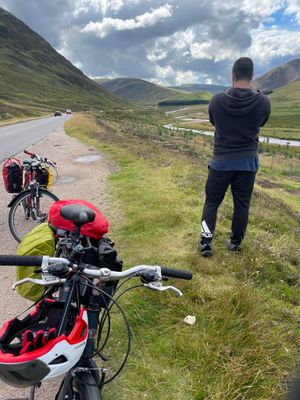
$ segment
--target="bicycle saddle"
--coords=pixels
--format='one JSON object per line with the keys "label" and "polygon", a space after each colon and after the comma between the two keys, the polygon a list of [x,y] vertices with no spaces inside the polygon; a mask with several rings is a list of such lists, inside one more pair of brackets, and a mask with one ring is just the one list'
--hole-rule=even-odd
{"label": "bicycle saddle", "polygon": [[69,205],[62,206],[60,210],[60,214],[63,218],[67,220],[71,220],[76,226],[81,226],[86,223],[93,222],[95,218],[96,215],[94,211],[87,207],[82,205],[76,204],[69,204]]}

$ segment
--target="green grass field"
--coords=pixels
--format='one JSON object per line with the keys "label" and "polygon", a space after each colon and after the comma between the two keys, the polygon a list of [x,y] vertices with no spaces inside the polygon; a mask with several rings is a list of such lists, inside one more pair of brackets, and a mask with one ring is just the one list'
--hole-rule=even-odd
{"label": "green grass field", "polygon": [[[214,256],[210,259],[204,259],[198,254],[199,223],[204,197],[204,187],[211,148],[211,139],[202,137],[190,138],[162,133],[156,125],[154,117],[146,116],[141,121],[136,113],[132,117],[112,113],[104,118],[102,114],[92,116],[76,116],[66,124],[68,133],[95,146],[112,158],[118,167],[118,172],[111,175],[108,184],[109,195],[108,216],[111,223],[111,235],[126,267],[142,263],[155,263],[193,270],[195,276],[191,282],[169,281],[185,293],[181,299],[171,293],[161,294],[138,290],[127,295],[123,302],[134,332],[132,352],[127,366],[119,379],[103,389],[106,400],[113,400],[117,395],[120,400],[136,399],[213,400],[282,400],[287,389],[287,380],[297,361],[300,342],[299,316],[300,312],[299,271],[300,253],[299,208],[299,169],[288,175],[290,160],[298,161],[296,153],[289,158],[279,154],[287,165],[280,169],[276,158],[271,166],[269,152],[263,155],[251,206],[249,227],[242,254],[231,254],[226,250],[225,241],[229,234],[232,205],[229,193],[219,211],[217,229],[214,242]],[[197,316],[196,326],[191,327],[184,324],[183,319],[188,314]]]}

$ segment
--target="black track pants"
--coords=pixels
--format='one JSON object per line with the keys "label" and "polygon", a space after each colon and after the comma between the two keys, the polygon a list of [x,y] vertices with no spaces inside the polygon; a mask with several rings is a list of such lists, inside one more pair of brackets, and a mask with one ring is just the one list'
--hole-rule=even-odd
{"label": "black track pants", "polygon": [[223,171],[210,168],[209,171],[205,189],[206,197],[201,222],[202,220],[202,243],[207,243],[211,242],[215,228],[218,208],[223,200],[229,185],[230,185],[233,198],[234,208],[232,223],[232,238],[238,241],[242,241],[247,227],[250,201],[255,179],[256,172],[242,171]]}

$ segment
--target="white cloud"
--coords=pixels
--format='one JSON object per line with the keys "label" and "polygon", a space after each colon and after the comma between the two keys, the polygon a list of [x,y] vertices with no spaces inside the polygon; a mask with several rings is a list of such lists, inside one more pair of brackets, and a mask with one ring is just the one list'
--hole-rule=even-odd
{"label": "white cloud", "polygon": [[193,83],[198,82],[200,74],[194,71],[189,71],[191,70],[186,71],[182,71],[178,70],[180,71],[176,71],[176,75],[175,79],[176,85],[179,85]]}
{"label": "white cloud", "polygon": [[[269,65],[274,59],[300,54],[300,32],[292,32],[286,29],[279,29],[274,27],[267,30],[262,28],[251,32],[252,39],[252,43],[250,47],[246,49],[238,49],[233,46],[226,45],[222,47],[222,41],[214,40],[213,39],[199,43],[194,42],[190,44],[191,56],[195,59],[207,59],[216,62],[224,60],[232,60],[241,56],[247,55],[261,64]],[[293,39],[291,41],[291,35]]]}
{"label": "white cloud", "polygon": [[294,16],[297,23],[300,24],[300,0],[287,0],[287,7],[285,11],[286,14]]}
{"label": "white cloud", "polygon": [[154,62],[162,60],[166,58],[167,56],[167,51],[164,50],[159,48],[156,46],[152,47],[154,48],[148,50],[147,53],[147,58],[149,61]]}
{"label": "white cloud", "polygon": [[211,41],[205,41],[201,43],[197,42],[194,42],[190,43],[190,50],[192,58],[197,59],[205,59],[212,60],[216,57],[216,53],[219,53],[219,48],[215,48],[213,41],[209,40]]}
{"label": "white cloud", "polygon": [[[179,51],[187,50],[190,46],[190,44],[194,42],[196,39],[196,35],[193,29],[189,28],[183,31],[176,32],[169,38],[171,39],[173,43],[172,44],[173,48]],[[201,27],[202,32],[202,36],[206,30],[205,26]]]}
{"label": "white cloud", "polygon": [[240,2],[238,2],[238,6],[248,15],[249,15],[262,18],[268,18],[269,16],[277,11],[283,7],[285,3],[285,0],[243,0]]}
{"label": "white cloud", "polygon": [[253,40],[252,45],[249,52],[252,57],[259,62],[268,64],[274,59],[281,57],[292,56],[300,53],[300,32],[292,32],[292,34],[289,30],[275,29],[265,30],[260,30],[253,33]]}
{"label": "white cloud", "polygon": [[81,13],[85,14],[91,11],[102,15],[106,15],[109,11],[116,13],[121,10],[124,6],[125,4],[125,0],[75,0],[74,15],[77,18]]}
{"label": "white cloud", "polygon": [[176,77],[176,73],[170,65],[163,67],[158,66],[160,65],[156,65],[155,70],[155,77],[153,78],[153,82],[160,83],[158,84],[168,85],[169,82],[174,82]]}
{"label": "white cloud", "polygon": [[198,82],[200,78],[201,82],[203,82],[210,77],[206,74],[202,74],[202,73],[190,70],[175,70],[170,66],[160,67],[158,64],[155,69],[155,77],[151,80],[155,83],[168,86],[169,85],[179,85]]}
{"label": "white cloud", "polygon": [[83,33],[94,33],[101,38],[104,38],[112,32],[115,31],[131,30],[139,28],[145,28],[153,26],[167,18],[170,18],[172,15],[172,5],[167,4],[156,9],[151,9],[151,11],[135,17],[130,19],[107,18],[103,18],[102,22],[91,22],[85,26],[82,30]]}
{"label": "white cloud", "polygon": [[[262,74],[272,67],[300,55],[300,11],[300,0],[125,0],[31,0],[27,2],[20,0],[0,0],[0,5],[22,20],[47,40],[67,58],[90,76],[133,76],[168,84],[188,83],[195,79],[198,82],[213,82],[226,83],[230,78],[230,72],[233,61],[240,56],[249,56],[253,58],[257,73]],[[287,25],[285,29],[276,25],[279,21],[277,17],[284,13],[286,17],[284,21]]]}
{"label": "white cloud", "polygon": [[82,69],[83,68],[83,64],[79,61],[77,62],[72,63],[79,69]]}

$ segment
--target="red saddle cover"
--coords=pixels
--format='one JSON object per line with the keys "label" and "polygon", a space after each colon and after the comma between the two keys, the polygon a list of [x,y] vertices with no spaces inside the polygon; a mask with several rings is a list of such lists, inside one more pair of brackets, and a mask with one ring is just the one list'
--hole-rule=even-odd
{"label": "red saddle cover", "polygon": [[78,199],[69,199],[67,200],[61,200],[54,202],[50,208],[48,215],[49,224],[53,227],[57,229],[63,229],[69,231],[74,231],[75,227],[74,223],[72,221],[64,219],[60,214],[60,210],[63,206],[71,204],[77,204],[85,206],[93,210],[96,215],[94,221],[84,224],[81,228],[80,232],[82,235],[90,237],[98,240],[104,236],[108,231],[109,222],[108,221],[98,208],[97,208],[92,204],[87,201]]}

